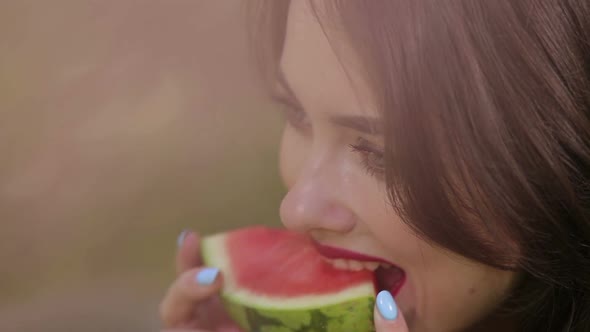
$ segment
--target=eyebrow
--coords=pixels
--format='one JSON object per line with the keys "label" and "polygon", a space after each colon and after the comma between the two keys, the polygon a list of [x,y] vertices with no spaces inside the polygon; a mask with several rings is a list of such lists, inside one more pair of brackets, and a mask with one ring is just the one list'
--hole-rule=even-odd
{"label": "eyebrow", "polygon": [[352,129],[366,134],[373,135],[378,135],[383,134],[383,132],[380,118],[357,116],[334,116],[330,118],[332,122],[338,125]]}
{"label": "eyebrow", "polygon": [[[344,127],[355,130],[359,132],[371,135],[379,135],[383,134],[383,130],[382,119],[375,117],[370,117],[355,115],[330,115],[330,121],[335,124]],[[292,104],[298,109],[303,110],[304,108],[291,87],[282,68],[278,67],[276,75],[278,84],[282,92],[278,91],[273,91],[273,98],[279,100],[280,102]]]}

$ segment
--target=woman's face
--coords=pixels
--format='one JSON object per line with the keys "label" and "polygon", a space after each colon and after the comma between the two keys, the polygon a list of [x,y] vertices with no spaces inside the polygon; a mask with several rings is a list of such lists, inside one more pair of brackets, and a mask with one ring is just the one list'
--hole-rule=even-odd
{"label": "woman's face", "polygon": [[[344,69],[325,34],[305,1],[294,1],[290,9],[284,50],[280,65],[282,74],[278,81],[277,95],[286,103],[287,124],[284,131],[280,159],[281,175],[289,190],[281,205],[281,218],[286,227],[308,233],[320,244],[345,249],[385,260],[404,270],[405,278],[395,297],[413,331],[454,331],[471,325],[491,312],[506,295],[514,279],[514,273],[497,270],[474,262],[444,250],[420,239],[404,224],[389,205],[382,177],[383,168],[382,153],[384,141],[377,127],[371,124],[379,120],[379,114],[373,109],[366,86],[350,82],[359,82],[353,62]],[[354,268],[355,263],[339,264]]]}

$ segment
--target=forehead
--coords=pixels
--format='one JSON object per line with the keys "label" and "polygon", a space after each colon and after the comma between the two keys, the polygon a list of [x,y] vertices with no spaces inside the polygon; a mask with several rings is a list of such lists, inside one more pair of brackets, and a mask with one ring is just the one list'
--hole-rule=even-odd
{"label": "forehead", "polygon": [[280,65],[288,82],[300,100],[304,107],[325,110],[342,113],[354,113],[365,112],[370,109],[370,100],[368,91],[359,74],[360,67],[351,46],[345,37],[325,14],[316,15],[309,1],[292,1],[290,6],[284,47]]}

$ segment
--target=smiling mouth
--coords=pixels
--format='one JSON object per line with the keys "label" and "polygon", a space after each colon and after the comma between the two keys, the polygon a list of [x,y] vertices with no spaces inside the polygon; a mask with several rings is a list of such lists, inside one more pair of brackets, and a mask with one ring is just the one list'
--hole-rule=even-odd
{"label": "smiling mouth", "polygon": [[397,266],[383,259],[362,254],[344,249],[326,246],[313,241],[315,247],[323,258],[336,269],[352,271],[358,271],[367,270],[373,272],[375,279],[375,287],[376,291],[387,290],[395,296],[401,289],[406,279],[405,271]]}

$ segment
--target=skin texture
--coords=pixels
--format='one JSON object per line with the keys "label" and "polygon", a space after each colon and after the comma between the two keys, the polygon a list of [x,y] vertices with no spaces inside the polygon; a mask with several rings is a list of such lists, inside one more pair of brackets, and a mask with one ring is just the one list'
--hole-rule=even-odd
{"label": "skin texture", "polygon": [[[433,331],[440,332],[464,330],[490,316],[508,294],[517,279],[515,272],[501,271],[469,260],[429,243],[415,235],[388,204],[386,189],[381,177],[383,140],[381,135],[352,128],[350,117],[378,120],[379,114],[372,105],[371,93],[362,81],[361,69],[345,39],[329,40],[305,1],[294,1],[290,8],[284,49],[280,64],[282,75],[277,82],[275,96],[283,103],[287,121],[280,150],[280,172],[288,191],[280,207],[281,221],[289,229],[309,234],[320,243],[382,258],[402,268],[406,274],[406,281],[395,300],[400,310],[396,320],[387,321],[375,310],[374,319],[377,332]],[[238,331],[221,306],[217,295],[223,283],[223,274],[210,286],[197,285],[195,275],[203,268],[199,250],[199,234],[190,232],[182,236],[176,258],[177,276],[160,305],[164,331]],[[504,322],[491,319],[473,329],[477,331],[509,331]]]}
{"label": "skin texture", "polygon": [[[294,1],[290,9],[284,50],[280,65],[285,80],[301,108],[287,106],[288,122],[283,135],[280,158],[280,171],[285,184],[289,190],[281,205],[281,220],[287,228],[308,233],[321,243],[384,258],[403,268],[407,275],[407,281],[396,298],[412,331],[455,331],[469,326],[488,315],[505,297],[516,277],[513,272],[500,271],[471,261],[431,245],[415,236],[388,205],[384,184],[374,171],[367,172],[367,164],[378,163],[380,153],[355,151],[350,148],[361,138],[382,149],[384,139],[379,135],[367,134],[347,127],[334,118],[349,116],[377,118],[379,115],[370,104],[370,95],[361,82],[359,68],[355,68],[354,54],[345,51],[353,47],[338,46],[338,53],[334,50],[333,40],[329,40],[305,1]],[[279,94],[287,94],[285,86],[279,85]]]}

